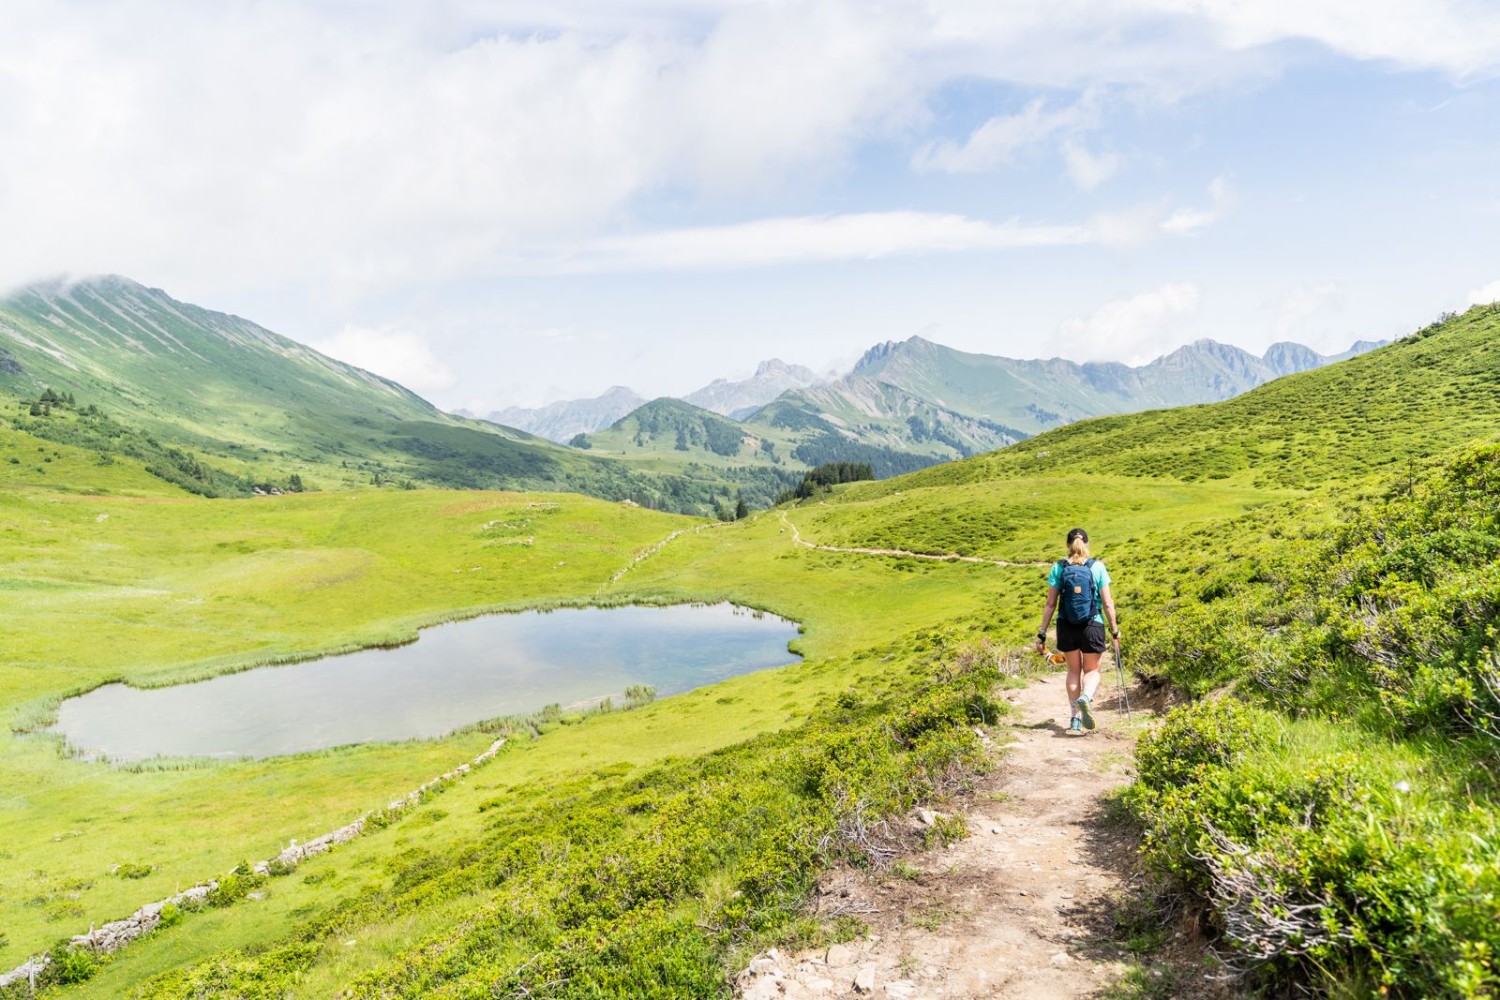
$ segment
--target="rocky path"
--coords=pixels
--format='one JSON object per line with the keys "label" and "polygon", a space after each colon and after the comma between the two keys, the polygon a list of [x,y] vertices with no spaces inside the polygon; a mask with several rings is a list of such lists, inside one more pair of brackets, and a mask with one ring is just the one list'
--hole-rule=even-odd
{"label": "rocky path", "polygon": [[880,556],[891,556],[950,562],[962,562],[1009,567],[1046,567],[1052,564],[1047,562],[1017,562],[962,555],[955,553],[923,553],[906,550],[887,548],[845,547],[813,543],[803,539],[797,526],[787,516],[786,511],[779,511],[779,515],[784,525],[791,530],[793,543],[801,547],[822,551]]}
{"label": "rocky path", "polygon": [[762,955],[740,979],[741,995],[749,1000],[826,997],[1067,999],[1098,996],[1124,971],[1117,952],[1099,930],[1135,854],[1101,818],[1103,795],[1128,781],[1135,729],[1117,709],[1118,692],[1108,678],[1097,699],[1098,730],[1082,736],[1068,734],[1064,675],[1057,672],[1009,694],[1017,712],[1009,719],[1010,744],[995,746],[998,768],[968,807],[969,837],[948,847],[913,855],[880,874],[834,871],[820,887],[815,907],[821,916],[857,915],[871,927],[866,939],[809,953]]}

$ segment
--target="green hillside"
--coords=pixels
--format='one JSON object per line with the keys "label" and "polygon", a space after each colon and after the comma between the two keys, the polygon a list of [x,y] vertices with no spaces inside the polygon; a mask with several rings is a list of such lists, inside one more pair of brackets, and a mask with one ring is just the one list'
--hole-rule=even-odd
{"label": "green hillside", "polygon": [[733,470],[745,480],[756,501],[768,500],[780,490],[765,492],[759,483],[776,481],[784,488],[803,470],[830,462],[868,462],[879,479],[990,450],[1025,436],[988,422],[946,411],[889,385],[867,380],[853,380],[840,392],[826,394],[818,388],[790,392],[739,422],[680,401],[666,397],[645,404],[604,431],[575,437],[574,446],[658,471],[671,471],[694,465]]}
{"label": "green hillside", "polygon": [[354,414],[366,414],[369,420],[439,420],[436,409],[398,384],[337,361],[240,318],[199,308],[117,276],[73,283],[60,281],[30,286],[0,301],[0,344],[7,352],[0,370],[0,386],[21,397],[34,398],[47,387],[70,392],[151,433],[219,453],[282,451],[288,442],[336,455]]}
{"label": "green hillside", "polygon": [[[1073,523],[1085,524],[1112,568],[1130,666],[1144,682],[1210,698],[1172,715],[1138,752],[1141,781],[1120,804],[1138,823],[1165,941],[1176,915],[1189,913],[1257,988],[1331,996],[1480,997],[1496,992],[1500,881],[1491,688],[1495,582],[1500,309],[1470,311],[1372,354],[1284,379],[1227,403],[1081,422],[997,452],[717,525],[577,497],[423,491],[264,497],[244,504],[191,497],[117,461],[103,496],[88,451],[58,446],[38,474],[30,436],[8,430],[0,454],[27,458],[0,487],[8,644],[0,669],[0,704],[13,727],[0,757],[0,920],[9,940],[0,967],[165,894],[349,821],[509,735],[500,757],[289,875],[238,876],[213,900],[106,960],[59,951],[53,976],[60,996],[728,996],[726,973],[759,949],[858,933],[802,915],[817,872],[841,860],[870,864],[869,823],[962,788],[981,761],[973,729],[999,722],[994,668],[1030,640],[1041,605],[1041,570]],[[499,605],[726,599],[800,620],[803,662],[617,713],[516,727],[499,721],[451,737],[246,762],[117,769],[69,758],[35,730],[61,696],[120,676],[170,680],[406,634],[419,623]],[[1016,565],[951,562],[808,548],[805,544],[971,554]],[[125,863],[151,869],[138,881],[113,873]]]}
{"label": "green hillside", "polygon": [[1356,479],[1443,452],[1464,441],[1491,439],[1500,423],[1500,345],[1493,311],[1479,307],[1392,344],[1329,367],[1278,380],[1223,403],[1093,419],[1053,431],[992,455],[919,474],[917,483],[956,483],[1000,477],[1036,476],[1075,468],[1142,478],[1168,478],[1184,481],[1228,479],[1275,487],[1311,488],[1340,480]]}
{"label": "green hillside", "polygon": [[[248,496],[254,489],[343,488],[382,485],[564,490],[683,512],[711,515],[733,499],[735,486],[716,470],[673,468],[669,475],[637,470],[498,425],[448,416],[397,384],[311,350],[241,318],[199,308],[120,277],[36,284],[0,300],[0,393],[11,394],[11,424],[41,438],[140,461],[167,480],[208,496]],[[765,502],[783,487],[775,483],[754,491]]]}

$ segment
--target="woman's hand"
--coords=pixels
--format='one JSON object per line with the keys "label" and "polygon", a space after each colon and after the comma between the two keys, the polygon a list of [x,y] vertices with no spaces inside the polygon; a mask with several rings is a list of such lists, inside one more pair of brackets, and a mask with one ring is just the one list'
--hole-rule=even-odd
{"label": "woman's hand", "polygon": [[1038,640],[1035,644],[1035,649],[1038,654],[1045,655],[1046,651],[1044,640]]}

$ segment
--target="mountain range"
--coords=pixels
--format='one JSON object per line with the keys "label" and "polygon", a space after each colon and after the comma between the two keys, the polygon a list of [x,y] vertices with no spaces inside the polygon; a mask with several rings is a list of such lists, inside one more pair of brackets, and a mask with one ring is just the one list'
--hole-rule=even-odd
{"label": "mountain range", "polygon": [[[869,462],[880,477],[999,448],[1046,429],[1093,416],[1227,399],[1274,378],[1335,361],[1296,344],[1277,344],[1261,358],[1230,346],[1200,340],[1142,367],[1052,360],[1024,361],[958,351],[917,337],[873,346],[845,376],[823,381],[808,368],[768,360],[747,380],[718,379],[683,399],[646,400],[619,386],[595,400],[491,415],[527,424],[521,428],[444,413],[396,382],[345,364],[239,317],[204,309],[119,276],[37,283],[0,299],[0,385],[21,409],[13,419],[34,433],[140,459],[155,473],[187,489],[211,495],[244,495],[259,489],[381,484],[574,491],[671,510],[711,515],[733,505],[736,495],[763,507],[811,466],[832,461]],[[1362,341],[1344,356],[1374,347]]]}
{"label": "mountain range", "polygon": [[[1323,356],[1300,344],[1278,343],[1260,357],[1233,346],[1202,339],[1143,366],[1062,360],[1021,360],[963,352],[918,337],[872,346],[846,376],[787,390],[736,420],[687,401],[664,398],[646,404],[599,431],[570,437],[570,444],[657,469],[670,468],[676,461],[710,465],[806,467],[829,461],[869,462],[880,477],[1001,448],[1039,432],[1091,417],[1226,400],[1281,376],[1312,369],[1380,346],[1363,340],[1341,355]],[[720,399],[728,398],[733,384],[720,379]]]}
{"label": "mountain range", "polygon": [[[1324,356],[1301,344],[1280,341],[1259,357],[1237,347],[1205,339],[1184,346],[1145,365],[1134,367],[1112,362],[1075,362],[1062,359],[1022,360],[955,350],[918,337],[875,345],[842,377],[822,378],[808,368],[774,359],[762,362],[752,377],[739,381],[723,378],[676,399],[723,417],[753,425],[776,415],[760,413],[773,402],[821,418],[837,428],[893,420],[899,424],[923,408],[940,423],[966,417],[998,428],[970,427],[964,433],[974,450],[953,452],[970,454],[1087,417],[1218,401],[1231,398],[1270,380],[1364,353],[1381,343],[1361,340],[1343,353]],[[490,413],[485,419],[562,443],[607,429],[648,401],[632,390],[618,386],[595,398],[555,402],[539,408],[511,407]],[[867,427],[883,446],[906,448],[914,443],[909,435]]]}

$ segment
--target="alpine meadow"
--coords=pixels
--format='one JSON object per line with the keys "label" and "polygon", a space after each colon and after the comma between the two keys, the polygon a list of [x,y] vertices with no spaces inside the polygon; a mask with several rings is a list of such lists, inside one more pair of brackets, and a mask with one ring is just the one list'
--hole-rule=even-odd
{"label": "alpine meadow", "polygon": [[[1179,966],[1153,965],[1186,926],[1213,976],[1247,995],[1486,997],[1500,992],[1500,661],[1494,652],[1500,601],[1500,306],[1474,306],[1371,352],[1274,380],[1223,402],[1082,420],[990,452],[890,478],[820,487],[731,521],[653,510],[627,492],[663,488],[649,461],[620,472],[601,457],[430,412],[397,390],[333,373],[341,392],[381,392],[387,411],[360,424],[363,403],[307,388],[323,407],[293,440],[247,410],[230,438],[177,402],[171,379],[111,401],[104,375],[12,359],[0,445],[6,641],[0,687],[7,726],[0,767],[0,971],[31,965],[0,990],[4,997],[727,997],[754,956],[860,940],[860,912],[827,918],[809,904],[829,868],[885,872],[898,848],[917,858],[969,835],[962,810],[998,766],[1016,716],[1006,693],[1034,682],[1029,646],[1049,565],[1066,526],[1085,522],[1112,571],[1140,732],[1132,782],[1104,805],[1104,822],[1139,850],[1130,898],[1117,900],[1125,973],[1105,996],[1190,996]],[[682,693],[478,721],[443,738],[363,744],[262,759],[160,758],[116,764],[70,749],[51,728],[63,700],[112,682],[155,687],[412,639],[427,625],[508,610],[727,602],[798,621],[797,662]],[[553,484],[505,492],[434,484],[440,465],[493,447],[546,458]],[[166,899],[137,939],[110,949],[79,937]],[[688,410],[659,405],[598,440],[621,444],[653,419],[676,435]],[[919,808],[944,814],[914,843],[891,833]],[[330,850],[285,853],[355,824]],[[706,463],[704,497],[729,496]]]}

